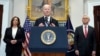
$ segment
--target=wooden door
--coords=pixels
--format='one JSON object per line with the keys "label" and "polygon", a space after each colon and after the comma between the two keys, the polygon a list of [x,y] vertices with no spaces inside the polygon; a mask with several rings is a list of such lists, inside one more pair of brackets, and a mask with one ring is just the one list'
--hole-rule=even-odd
{"label": "wooden door", "polygon": [[96,35],[96,43],[97,47],[96,45],[97,56],[100,56],[100,6],[94,6],[94,22]]}
{"label": "wooden door", "polygon": [[1,39],[1,31],[2,29],[1,30],[2,26],[2,22],[3,10],[3,5],[0,5],[0,41]]}

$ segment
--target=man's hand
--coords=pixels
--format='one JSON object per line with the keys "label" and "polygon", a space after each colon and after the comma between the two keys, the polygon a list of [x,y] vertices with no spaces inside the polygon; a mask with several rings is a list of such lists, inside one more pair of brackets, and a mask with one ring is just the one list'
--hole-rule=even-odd
{"label": "man's hand", "polygon": [[53,23],[50,24],[51,27],[55,27],[56,25]]}
{"label": "man's hand", "polygon": [[44,25],[45,24],[41,23],[40,22],[39,27],[44,27]]}
{"label": "man's hand", "polygon": [[75,50],[75,54],[78,56],[79,56],[79,50]]}
{"label": "man's hand", "polygon": [[17,42],[17,40],[11,40],[11,44],[16,44]]}
{"label": "man's hand", "polygon": [[92,51],[92,56],[96,56],[96,51]]}

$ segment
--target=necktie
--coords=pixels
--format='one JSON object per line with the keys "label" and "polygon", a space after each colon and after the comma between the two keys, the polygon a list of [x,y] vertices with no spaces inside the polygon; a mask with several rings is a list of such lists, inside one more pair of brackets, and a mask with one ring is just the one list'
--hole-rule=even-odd
{"label": "necktie", "polygon": [[48,17],[45,17],[45,26],[48,27],[49,26]]}
{"label": "necktie", "polygon": [[85,26],[84,35],[86,39],[88,33],[87,28],[87,26]]}

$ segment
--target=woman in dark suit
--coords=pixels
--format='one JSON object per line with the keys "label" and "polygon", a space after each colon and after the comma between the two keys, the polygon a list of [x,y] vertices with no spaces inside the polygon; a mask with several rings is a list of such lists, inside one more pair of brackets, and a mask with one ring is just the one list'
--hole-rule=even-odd
{"label": "woman in dark suit", "polygon": [[23,43],[25,39],[25,35],[24,30],[25,29],[21,28],[20,23],[20,19],[19,18],[15,16],[15,17],[12,18],[11,22],[11,26],[10,27],[6,29],[4,37],[4,41],[6,44],[6,51],[5,49],[6,53],[6,56],[21,56],[22,48],[22,41]]}

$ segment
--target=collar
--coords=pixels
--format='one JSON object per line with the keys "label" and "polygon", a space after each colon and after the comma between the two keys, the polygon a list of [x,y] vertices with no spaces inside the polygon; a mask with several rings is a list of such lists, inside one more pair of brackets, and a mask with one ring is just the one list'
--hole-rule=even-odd
{"label": "collar", "polygon": [[83,28],[86,26],[88,29],[88,25],[84,25],[83,23]]}
{"label": "collar", "polygon": [[47,17],[49,22],[50,20],[50,16],[44,16],[44,18]]}

